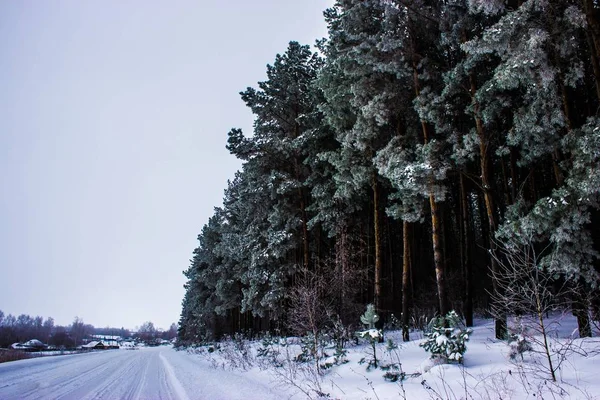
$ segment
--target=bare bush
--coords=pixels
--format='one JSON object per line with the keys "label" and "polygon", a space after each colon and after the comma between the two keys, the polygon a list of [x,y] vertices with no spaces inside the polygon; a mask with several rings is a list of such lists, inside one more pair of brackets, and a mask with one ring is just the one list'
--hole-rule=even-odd
{"label": "bare bush", "polygon": [[242,334],[237,333],[232,336],[225,336],[219,344],[218,352],[223,359],[227,366],[231,369],[247,370],[253,367],[255,362],[255,358],[248,341]]}
{"label": "bare bush", "polygon": [[309,399],[321,399],[328,398],[328,394],[323,391],[323,378],[318,367],[316,369],[312,363],[298,362],[294,347],[286,343],[280,346],[277,352],[276,360],[268,370],[277,381],[300,391]]}
{"label": "bare bush", "polygon": [[8,350],[0,349],[0,363],[15,361],[26,359],[34,357],[31,353],[29,353],[22,351],[12,350]]}
{"label": "bare bush", "polygon": [[550,377],[553,382],[557,381],[556,373],[570,348],[572,341],[560,342],[553,334],[553,325],[558,322],[548,322],[544,317],[557,310],[564,310],[568,308],[567,299],[573,297],[573,290],[564,279],[557,279],[542,266],[540,262],[547,248],[538,251],[532,239],[524,243],[506,242],[498,246],[494,256],[498,263],[498,269],[492,275],[498,289],[492,294],[493,304],[492,313],[496,318],[506,315],[507,310],[513,312],[517,317],[517,326],[512,327],[512,336],[506,339],[519,342],[514,350],[522,356],[525,351],[529,352],[535,360],[532,371]]}

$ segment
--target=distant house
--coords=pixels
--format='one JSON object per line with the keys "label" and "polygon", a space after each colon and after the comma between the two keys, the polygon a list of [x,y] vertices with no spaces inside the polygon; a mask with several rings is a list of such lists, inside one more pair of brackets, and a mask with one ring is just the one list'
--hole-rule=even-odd
{"label": "distant house", "polygon": [[125,341],[120,344],[120,347],[127,350],[139,350],[139,348],[133,340],[131,341]]}
{"label": "distant house", "polygon": [[110,348],[101,341],[93,341],[81,346],[83,350],[102,350]]}
{"label": "distant house", "polygon": [[11,349],[12,348],[16,350],[29,351],[29,352],[34,351],[40,351],[45,350],[48,346],[40,341],[36,339],[32,339],[28,341],[23,343],[15,343],[11,345]]}
{"label": "distant house", "polygon": [[124,340],[121,336],[107,335],[91,335],[92,339],[97,341],[101,341],[107,348],[113,349],[117,349],[120,347],[120,343]]}

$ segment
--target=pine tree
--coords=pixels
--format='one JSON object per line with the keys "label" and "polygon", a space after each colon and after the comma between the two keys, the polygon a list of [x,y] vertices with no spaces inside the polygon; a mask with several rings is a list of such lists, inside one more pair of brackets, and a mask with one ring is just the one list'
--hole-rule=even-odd
{"label": "pine tree", "polygon": [[[277,56],[273,65],[267,66],[267,81],[258,83],[259,89],[249,88],[240,95],[256,117],[252,137],[246,139],[240,130],[234,129],[229,134],[228,149],[245,163],[238,182],[239,192],[235,199],[237,209],[245,214],[239,217],[245,229],[243,242],[250,244],[247,260],[239,262],[245,264],[242,282],[246,286],[244,290],[243,309],[261,315],[268,311],[280,314],[286,281],[301,267],[309,269],[310,257],[309,219],[310,193],[306,185],[309,174],[306,144],[314,127],[313,113],[314,107],[312,83],[321,64],[320,58],[307,47],[291,41],[285,54]],[[301,248],[300,258],[295,252]]]}

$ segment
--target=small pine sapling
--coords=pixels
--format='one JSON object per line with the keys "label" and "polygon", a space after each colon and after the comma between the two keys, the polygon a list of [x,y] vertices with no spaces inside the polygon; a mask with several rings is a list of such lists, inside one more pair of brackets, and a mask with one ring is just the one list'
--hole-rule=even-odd
{"label": "small pine sapling", "polygon": [[331,322],[331,327],[329,333],[333,340],[335,348],[334,357],[336,366],[344,363],[348,362],[347,357],[346,343],[350,340],[351,335],[348,327],[344,325],[339,315],[330,316]]}
{"label": "small pine sapling", "polygon": [[[403,381],[406,377],[405,373],[402,369],[402,365],[398,353],[398,346],[392,339],[388,339],[386,343],[386,349],[389,354],[391,360],[389,364],[379,366],[381,367],[379,368],[387,372],[383,376],[386,381],[393,382]],[[394,355],[396,359],[394,361]]]}
{"label": "small pine sapling", "polygon": [[523,324],[521,316],[516,318],[516,324],[509,328],[508,340],[508,344],[510,348],[509,357],[512,361],[516,360],[517,356],[520,356],[522,361],[524,360],[523,354],[528,351],[532,351],[533,349],[532,345],[529,339],[530,334],[527,327]]}
{"label": "small pine sapling", "polygon": [[438,359],[444,362],[454,362],[463,363],[464,355],[466,351],[466,344],[472,331],[469,329],[465,329],[460,318],[456,312],[452,309],[445,317],[441,316],[432,319],[429,324],[430,331],[425,334],[427,340],[419,345],[426,351],[431,353],[431,358]]}
{"label": "small pine sapling", "polygon": [[375,310],[374,304],[369,304],[364,314],[360,317],[361,323],[367,326],[366,330],[357,332],[357,336],[360,338],[367,339],[371,345],[372,351],[372,360],[369,361],[368,368],[372,367],[377,368],[378,366],[378,362],[376,352],[376,345],[383,337],[383,333],[374,326],[379,321],[379,317]]}
{"label": "small pine sapling", "polygon": [[379,321],[379,317],[375,310],[375,308],[373,304],[368,304],[367,309],[363,315],[361,315],[360,319],[363,324],[366,325],[369,330],[372,329],[376,329],[375,324]]}
{"label": "small pine sapling", "polygon": [[267,334],[262,339],[261,347],[258,346],[256,356],[260,363],[262,368],[268,366],[274,366],[278,367],[283,366],[279,360],[279,356],[281,353],[281,348],[287,346],[286,340],[278,337]]}

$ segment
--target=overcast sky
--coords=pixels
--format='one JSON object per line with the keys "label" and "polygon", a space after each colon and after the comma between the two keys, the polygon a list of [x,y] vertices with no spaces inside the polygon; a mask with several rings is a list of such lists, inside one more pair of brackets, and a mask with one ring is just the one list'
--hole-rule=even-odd
{"label": "overcast sky", "polygon": [[237,92],[266,78],[266,63],[272,63],[276,54],[284,52],[290,39],[309,45],[327,33],[321,11],[334,2],[325,0],[280,0],[112,1],[0,0],[0,311],[55,318],[57,324],[70,324],[76,315],[92,325],[133,328],[149,320],[162,329],[178,321],[185,279],[181,272],[188,267],[199,231],[221,202],[226,182],[241,165],[225,149],[227,133],[234,126],[250,131],[253,119]]}

